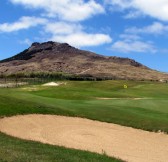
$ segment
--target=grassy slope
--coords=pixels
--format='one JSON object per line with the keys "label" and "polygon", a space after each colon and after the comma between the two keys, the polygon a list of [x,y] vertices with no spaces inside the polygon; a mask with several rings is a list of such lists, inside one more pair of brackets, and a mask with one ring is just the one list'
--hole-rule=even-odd
{"label": "grassy slope", "polygon": [[[117,123],[119,124],[152,131],[162,130],[168,133],[168,84],[138,82],[112,81],[105,81],[103,82],[68,82],[68,84],[57,87],[50,87],[32,86],[25,89],[21,88],[15,89],[0,89],[0,116],[8,116],[20,114],[40,113],[43,114],[55,114],[73,116],[78,116],[108,122]],[[113,161],[107,157],[89,153],[52,146],[19,140],[0,134],[0,157],[0,161],[23,161],[27,160],[28,161],[41,161],[38,156],[44,155],[41,160],[48,161],[58,161],[67,161],[88,161],[94,159],[90,161]],[[111,100],[99,100],[95,97],[113,97],[119,99]],[[127,98],[140,97],[145,98],[142,100],[132,100]],[[123,89],[123,84],[127,84],[129,88],[127,89]],[[35,92],[30,90],[36,88]]]}

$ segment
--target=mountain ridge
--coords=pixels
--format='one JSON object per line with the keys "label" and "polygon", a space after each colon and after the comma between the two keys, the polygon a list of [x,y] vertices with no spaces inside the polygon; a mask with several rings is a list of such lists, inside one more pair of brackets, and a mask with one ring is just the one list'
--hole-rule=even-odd
{"label": "mountain ridge", "polygon": [[70,74],[81,75],[89,75],[95,77],[112,77],[122,79],[148,80],[153,80],[168,79],[168,75],[151,69],[136,61],[132,59],[113,56],[107,56],[101,55],[88,51],[81,50],[71,46],[66,43],[61,43],[49,41],[49,42],[40,43],[36,42],[32,44],[29,48],[14,56],[0,61],[0,74],[9,74],[23,72],[62,72]]}
{"label": "mountain ridge", "polygon": [[[112,58],[114,62],[118,60],[119,62],[119,60],[123,62],[126,61],[130,61],[130,63],[134,66],[143,66],[143,65],[139,63],[132,59],[127,58],[123,58],[114,56],[106,56],[102,55],[87,51],[76,49],[78,48],[73,47],[66,43],[60,43],[49,41],[50,42],[38,43],[39,42],[32,43],[31,47],[16,55],[12,57],[2,60],[0,60],[0,63],[16,60],[27,60],[32,58],[32,54],[34,54],[38,52],[42,52],[44,50],[52,50],[52,48],[54,44],[58,46],[58,48],[57,46],[58,52],[64,52],[68,49],[69,51],[70,49],[73,50],[74,54],[77,50],[78,53],[80,51],[87,52],[94,54],[93,57],[98,58],[108,58],[112,60]],[[26,54],[28,55],[25,55],[25,57],[22,55]]]}

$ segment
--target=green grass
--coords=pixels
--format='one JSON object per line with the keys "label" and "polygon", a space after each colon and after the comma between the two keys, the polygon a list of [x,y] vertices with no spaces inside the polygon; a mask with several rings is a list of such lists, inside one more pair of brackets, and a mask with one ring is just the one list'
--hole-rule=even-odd
{"label": "green grass", "polygon": [[[10,89],[0,88],[0,117],[22,114],[31,114],[35,113],[46,114],[55,114],[69,116],[75,116],[112,123],[116,123],[122,125],[150,131],[158,131],[160,130],[168,133],[168,84],[165,83],[149,82],[121,81],[110,81],[92,82],[66,81],[67,85],[62,85],[58,87],[44,87],[39,85],[20,88],[12,88]],[[15,150],[17,155],[20,155],[21,159],[16,160],[25,161],[26,155],[31,159],[27,161],[38,161],[38,155],[43,155],[41,161],[52,161],[52,157],[56,161],[66,161],[63,155],[68,158],[68,161],[88,161],[92,159],[95,161],[113,161],[107,157],[85,152],[41,144],[38,143],[28,142],[16,139],[0,134],[0,146],[4,143],[4,147],[0,147],[0,161],[15,161]],[[117,98],[119,99],[101,100],[97,98]],[[31,148],[38,148],[39,152],[31,150]],[[123,88],[124,83],[128,85],[128,89]],[[5,150],[10,150],[9,157]],[[132,98],[144,98],[140,100],[135,100]],[[56,156],[59,152],[60,156]],[[24,150],[26,149],[31,151]]]}
{"label": "green grass", "polygon": [[91,153],[86,151],[82,151],[70,149],[67,149],[63,147],[51,146],[52,145],[43,144],[36,142],[26,141],[11,137],[5,135],[1,133],[0,134],[0,162],[121,162],[120,160],[114,159],[102,154],[102,155],[97,154],[95,153]]}
{"label": "green grass", "polygon": [[[152,131],[156,131],[160,130],[168,133],[168,84],[150,82],[120,81],[113,81],[91,82],[78,82],[68,81],[66,85],[62,85],[58,87],[53,87],[31,86],[26,89],[21,88],[5,89],[0,89],[0,96],[1,100],[0,105],[0,116],[10,116],[20,114],[30,114],[34,113],[47,114],[56,114],[70,116],[75,116],[87,118],[111,123],[115,123],[136,128],[141,129]],[[101,100],[96,98],[117,98],[119,99],[105,100]],[[124,83],[128,85],[128,89],[124,89],[123,87]],[[145,98],[140,100],[133,100],[133,98]],[[29,90],[36,88],[35,92]]]}

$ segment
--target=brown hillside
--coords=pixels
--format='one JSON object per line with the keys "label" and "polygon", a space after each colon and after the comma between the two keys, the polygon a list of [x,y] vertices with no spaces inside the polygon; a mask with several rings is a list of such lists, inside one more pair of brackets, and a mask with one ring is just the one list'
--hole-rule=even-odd
{"label": "brown hillside", "polygon": [[168,80],[168,75],[163,73],[152,70],[145,66],[131,59],[125,58],[113,57],[109,57],[97,54],[87,51],[80,50],[69,45],[65,43],[58,43],[49,41],[51,42],[39,43],[33,43],[31,47],[16,55],[10,58],[0,61],[0,74],[10,74],[24,72],[62,72],[70,74],[85,75],[96,77],[108,77],[120,79],[153,80]]}

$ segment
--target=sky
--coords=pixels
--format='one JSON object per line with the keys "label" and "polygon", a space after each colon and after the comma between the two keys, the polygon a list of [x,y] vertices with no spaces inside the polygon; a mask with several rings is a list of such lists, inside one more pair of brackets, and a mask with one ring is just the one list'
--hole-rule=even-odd
{"label": "sky", "polygon": [[44,42],[48,41],[65,42],[80,49],[87,50],[108,56],[114,56],[131,58],[151,68],[164,72],[168,72],[168,0],[0,0],[0,60],[10,57],[30,47],[33,42]]}

